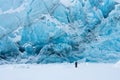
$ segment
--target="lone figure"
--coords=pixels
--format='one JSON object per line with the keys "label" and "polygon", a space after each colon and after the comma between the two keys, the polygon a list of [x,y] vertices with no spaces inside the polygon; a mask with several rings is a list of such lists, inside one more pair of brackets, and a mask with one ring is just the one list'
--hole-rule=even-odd
{"label": "lone figure", "polygon": [[79,67],[78,66],[78,62],[75,62],[75,68]]}

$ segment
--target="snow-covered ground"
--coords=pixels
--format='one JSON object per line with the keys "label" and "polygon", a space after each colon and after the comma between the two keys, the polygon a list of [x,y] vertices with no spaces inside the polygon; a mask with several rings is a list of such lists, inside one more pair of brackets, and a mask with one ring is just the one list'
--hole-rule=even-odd
{"label": "snow-covered ground", "polygon": [[69,64],[66,63],[62,64],[48,64],[44,65],[42,64],[38,65],[34,64],[34,65],[27,64],[11,65],[1,65],[0,68],[0,80],[120,80],[120,63],[114,64],[103,64],[97,63],[99,64],[87,63],[82,63],[78,65],[78,68],[76,68],[75,69],[74,64]]}

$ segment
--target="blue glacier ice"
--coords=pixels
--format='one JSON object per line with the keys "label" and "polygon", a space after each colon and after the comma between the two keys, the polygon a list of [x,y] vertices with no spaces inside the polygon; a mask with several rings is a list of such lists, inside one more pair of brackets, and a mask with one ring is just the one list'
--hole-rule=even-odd
{"label": "blue glacier ice", "polygon": [[120,60],[120,6],[120,2],[115,0],[10,0],[0,0],[0,64],[7,63],[56,63],[69,62],[71,63],[75,61],[84,62],[95,62],[112,63],[116,62]]}

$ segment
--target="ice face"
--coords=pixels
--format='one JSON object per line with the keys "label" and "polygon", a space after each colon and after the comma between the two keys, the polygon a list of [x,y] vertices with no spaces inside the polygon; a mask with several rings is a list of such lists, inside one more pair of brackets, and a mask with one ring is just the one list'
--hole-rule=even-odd
{"label": "ice face", "polygon": [[42,63],[69,62],[73,62],[77,60],[83,62],[113,62],[111,63],[118,61],[120,58],[120,35],[119,37],[120,30],[119,32],[120,24],[120,3],[113,0],[10,0],[12,1],[6,0],[0,0],[0,61],[4,60],[11,63],[11,62],[24,63]]}

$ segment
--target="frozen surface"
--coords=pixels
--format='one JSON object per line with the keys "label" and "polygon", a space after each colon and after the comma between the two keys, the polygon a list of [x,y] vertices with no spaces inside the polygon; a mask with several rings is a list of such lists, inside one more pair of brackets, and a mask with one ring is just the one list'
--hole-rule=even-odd
{"label": "frozen surface", "polygon": [[0,0],[0,64],[9,63],[56,63],[69,62],[71,63],[78,60],[81,62],[94,62],[113,63],[117,62],[120,58],[120,24],[120,5],[119,0],[10,0]]}
{"label": "frozen surface", "polygon": [[23,65],[25,64],[19,65],[21,64],[17,65],[4,65],[0,66],[0,79],[3,80],[120,80],[120,63],[119,65],[117,64],[98,64],[86,63],[82,63],[78,65],[78,68],[76,68],[75,69],[74,64],[55,64],[39,65]]}

